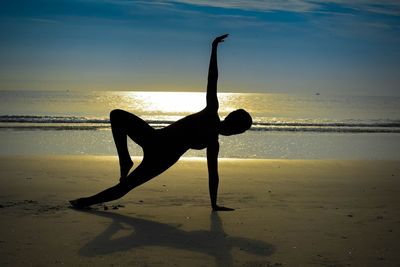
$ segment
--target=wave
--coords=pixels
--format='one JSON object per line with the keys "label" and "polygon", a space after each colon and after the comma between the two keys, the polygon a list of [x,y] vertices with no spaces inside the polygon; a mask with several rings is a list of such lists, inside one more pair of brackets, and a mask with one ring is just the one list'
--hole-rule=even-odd
{"label": "wave", "polygon": [[2,123],[6,122],[23,123],[109,123],[109,120],[100,118],[100,119],[96,118],[92,118],[77,116],[49,116],[29,115],[1,115],[0,118],[0,122]]}
{"label": "wave", "polygon": [[274,131],[297,132],[320,132],[355,133],[400,133],[400,121],[371,122],[361,122],[357,121],[357,122],[291,122],[257,122],[253,123],[252,130],[259,131]]}
{"label": "wave", "polygon": [[[301,132],[340,133],[400,133],[400,120],[389,120],[385,121],[362,121],[340,122],[316,122],[292,121],[286,122],[282,121],[254,122],[250,130],[255,131]],[[51,116],[29,115],[0,115],[0,130],[97,130],[110,129],[110,122],[108,118],[94,118],[79,116]],[[161,128],[169,125],[175,121],[171,120],[162,120],[152,119],[145,121],[155,128]]]}

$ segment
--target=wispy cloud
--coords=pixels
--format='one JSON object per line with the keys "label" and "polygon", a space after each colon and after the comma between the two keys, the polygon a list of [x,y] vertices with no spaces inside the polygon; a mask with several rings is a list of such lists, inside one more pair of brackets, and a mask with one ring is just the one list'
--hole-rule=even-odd
{"label": "wispy cloud", "polygon": [[400,1],[396,0],[382,0],[378,2],[377,1],[363,0],[355,0],[351,1],[343,0],[332,0],[328,1],[316,0],[289,0],[285,1],[275,0],[271,1],[259,0],[250,0],[246,1],[236,0],[218,0],[220,1],[206,0],[201,1],[193,0],[166,0],[164,1],[156,1],[159,3],[177,3],[194,5],[199,6],[205,6],[221,8],[240,9],[245,10],[260,11],[264,12],[275,11],[302,12],[306,12],[317,11],[325,7],[332,4],[341,6],[345,8],[352,9],[356,11],[397,16],[400,16]]}
{"label": "wispy cloud", "polygon": [[286,11],[301,12],[308,11],[316,5],[308,1],[294,0],[283,1],[275,0],[271,1],[253,0],[244,1],[238,0],[224,0],[218,1],[206,0],[202,1],[190,0],[167,0],[164,2],[171,2],[178,3],[195,5],[200,6],[205,6],[221,8],[240,9],[244,10],[261,11]]}
{"label": "wispy cloud", "polygon": [[29,20],[33,22],[39,23],[50,24],[54,24],[59,23],[59,21],[54,19],[37,18],[30,18]]}
{"label": "wispy cloud", "polygon": [[345,7],[350,8],[357,11],[364,12],[368,12],[378,14],[400,16],[400,1],[396,0],[383,0],[379,1],[361,0],[355,0],[351,1],[343,0],[332,0],[328,1],[316,0],[314,2],[321,5],[326,3],[335,4]]}

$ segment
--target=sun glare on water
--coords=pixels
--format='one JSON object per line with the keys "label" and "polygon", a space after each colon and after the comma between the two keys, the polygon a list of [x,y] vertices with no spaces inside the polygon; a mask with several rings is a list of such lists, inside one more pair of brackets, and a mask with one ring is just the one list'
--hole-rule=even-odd
{"label": "sun glare on water", "polygon": [[[118,107],[143,116],[183,116],[200,111],[206,107],[206,92],[142,92],[132,91],[130,92],[114,92],[113,95],[112,108]],[[247,103],[245,94],[235,93],[218,93],[218,96],[220,107],[219,111],[221,115],[225,115],[231,111],[238,108],[250,108],[251,103]]]}
{"label": "sun glare on water", "polygon": [[205,107],[205,94],[198,92],[129,92],[127,96],[131,99],[133,103],[140,105],[142,109],[150,113],[191,113],[199,111]]}

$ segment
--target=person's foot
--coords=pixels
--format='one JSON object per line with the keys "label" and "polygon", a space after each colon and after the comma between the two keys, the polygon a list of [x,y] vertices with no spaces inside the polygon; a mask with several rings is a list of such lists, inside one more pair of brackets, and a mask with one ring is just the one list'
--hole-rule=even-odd
{"label": "person's foot", "polygon": [[77,199],[73,200],[70,200],[69,203],[71,204],[72,208],[77,209],[82,209],[86,207],[86,205],[84,205],[83,200],[83,199]]}
{"label": "person's foot", "polygon": [[120,181],[124,180],[127,176],[130,170],[133,166],[134,165],[132,161],[130,159],[122,162],[120,162]]}

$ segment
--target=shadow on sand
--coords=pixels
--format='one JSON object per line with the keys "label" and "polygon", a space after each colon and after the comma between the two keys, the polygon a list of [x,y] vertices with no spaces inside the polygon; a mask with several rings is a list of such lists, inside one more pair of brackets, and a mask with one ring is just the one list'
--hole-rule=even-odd
{"label": "shadow on sand", "polygon": [[[262,241],[239,237],[232,237],[225,234],[222,226],[222,222],[217,212],[212,212],[210,216],[210,230],[190,231],[182,230],[174,226],[144,219],[136,218],[110,212],[96,211],[87,211],[87,213],[112,219],[112,222],[107,229],[82,247],[79,251],[80,255],[89,257],[108,254],[132,249],[136,247],[157,246],[186,250],[203,253],[214,257],[217,266],[233,266],[233,257],[231,251],[234,247],[246,252],[258,255],[267,256],[271,255],[274,251],[274,247],[271,245]],[[117,238],[113,237],[120,231],[126,231],[128,227],[133,232],[129,235]]]}

